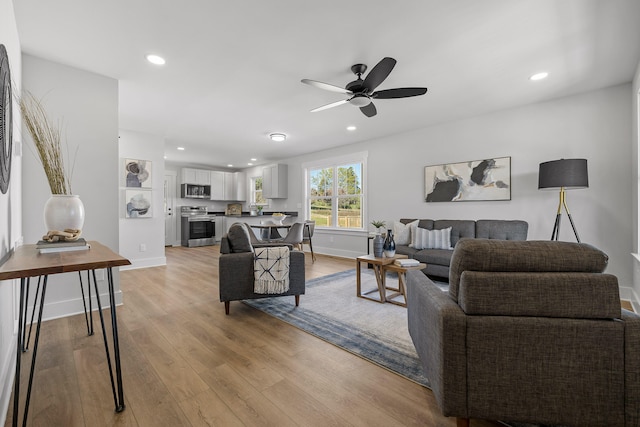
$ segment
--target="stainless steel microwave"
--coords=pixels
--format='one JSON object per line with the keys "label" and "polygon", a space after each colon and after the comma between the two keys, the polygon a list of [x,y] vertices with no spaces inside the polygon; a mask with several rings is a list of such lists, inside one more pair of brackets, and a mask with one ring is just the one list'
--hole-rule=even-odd
{"label": "stainless steel microwave", "polygon": [[205,199],[209,199],[211,194],[211,185],[186,184],[181,184],[181,197],[184,198]]}

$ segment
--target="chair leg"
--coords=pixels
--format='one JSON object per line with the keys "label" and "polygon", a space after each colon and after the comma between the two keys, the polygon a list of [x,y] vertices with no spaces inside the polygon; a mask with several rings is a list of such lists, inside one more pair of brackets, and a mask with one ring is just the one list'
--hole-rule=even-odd
{"label": "chair leg", "polygon": [[469,418],[456,418],[456,426],[459,427],[468,427],[470,426],[470,422]]}
{"label": "chair leg", "polygon": [[299,306],[300,296],[301,295],[295,295],[295,305],[298,306]]}
{"label": "chair leg", "polygon": [[311,251],[312,258],[312,262],[315,262],[315,256],[313,250],[312,243],[311,239],[309,239],[310,253]]}
{"label": "chair leg", "polygon": [[230,309],[230,301],[226,301],[224,302],[225,306],[225,314],[228,315],[229,315]]}

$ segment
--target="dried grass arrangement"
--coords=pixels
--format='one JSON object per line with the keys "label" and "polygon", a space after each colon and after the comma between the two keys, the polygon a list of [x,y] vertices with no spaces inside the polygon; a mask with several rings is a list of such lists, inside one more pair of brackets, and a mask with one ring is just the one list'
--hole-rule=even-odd
{"label": "dried grass arrangement", "polygon": [[73,171],[73,166],[68,174],[66,170],[64,158],[62,154],[61,139],[61,132],[59,123],[52,123],[47,114],[40,100],[34,97],[30,92],[26,91],[19,99],[20,108],[25,125],[33,141],[37,154],[48,180],[52,195],[71,195],[71,178]]}

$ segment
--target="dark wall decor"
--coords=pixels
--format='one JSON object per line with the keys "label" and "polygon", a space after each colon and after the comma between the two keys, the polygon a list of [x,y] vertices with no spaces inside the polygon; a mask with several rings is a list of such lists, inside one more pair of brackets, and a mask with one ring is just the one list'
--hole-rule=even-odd
{"label": "dark wall decor", "polygon": [[12,132],[13,128],[12,111],[12,96],[11,79],[8,56],[4,45],[0,43],[0,191],[5,195],[9,186],[11,168],[12,148]]}
{"label": "dark wall decor", "polygon": [[511,200],[511,157],[503,157],[481,160],[444,164],[425,167],[425,202],[507,200]]}

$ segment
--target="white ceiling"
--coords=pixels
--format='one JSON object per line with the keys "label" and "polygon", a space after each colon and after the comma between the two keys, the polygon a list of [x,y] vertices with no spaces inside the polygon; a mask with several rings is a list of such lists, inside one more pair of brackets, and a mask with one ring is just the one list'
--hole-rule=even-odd
{"label": "white ceiling", "polygon": [[[163,136],[167,160],[201,165],[245,167],[253,156],[257,164],[425,127],[430,125],[631,81],[640,58],[640,0],[383,0],[317,1],[289,0],[136,0],[89,1],[85,0],[14,0],[14,4],[23,52],[118,79],[120,128]],[[375,100],[379,115],[369,119],[350,104],[311,114],[310,110],[345,97],[300,83],[305,78],[342,86],[355,79],[349,68],[356,63],[366,63],[370,69],[386,55],[398,60],[394,70],[378,89],[412,86],[429,87],[427,95],[404,99]],[[168,63],[160,68],[144,60],[149,52],[165,57]],[[285,143],[274,143],[266,137],[273,131],[289,135]],[[541,70],[549,71],[548,79],[532,83],[527,77]],[[347,132],[347,125],[356,125],[357,131]]]}

